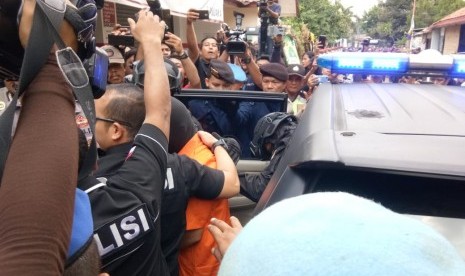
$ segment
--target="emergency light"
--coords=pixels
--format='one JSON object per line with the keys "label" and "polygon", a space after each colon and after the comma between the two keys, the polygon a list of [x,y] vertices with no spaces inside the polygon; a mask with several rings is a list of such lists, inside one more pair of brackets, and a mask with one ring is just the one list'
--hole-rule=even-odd
{"label": "emergency light", "polygon": [[452,68],[449,74],[450,75],[454,77],[464,78],[465,76],[465,55],[452,55],[453,59],[453,63]]}
{"label": "emergency light", "polygon": [[435,50],[426,50],[419,54],[394,53],[354,52],[341,52],[326,54],[319,56],[317,61],[319,66],[329,69],[334,73],[347,74],[345,73],[356,74],[379,75],[387,74],[388,75],[399,75],[413,73],[418,74],[423,71],[425,74],[432,73],[446,75],[450,77],[454,77],[465,78],[465,55],[443,55]]}
{"label": "emergency light", "polygon": [[335,73],[347,73],[370,74],[402,74],[407,72],[409,59],[408,54],[391,53],[393,54],[383,53],[374,53],[358,52],[354,53],[344,52],[339,52],[337,53],[326,54],[318,57],[318,65],[329,69]]}

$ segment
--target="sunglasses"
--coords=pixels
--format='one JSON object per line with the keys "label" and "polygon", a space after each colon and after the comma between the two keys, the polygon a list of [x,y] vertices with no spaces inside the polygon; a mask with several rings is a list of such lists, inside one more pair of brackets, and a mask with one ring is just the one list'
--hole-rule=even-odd
{"label": "sunglasses", "polygon": [[123,121],[115,120],[107,118],[96,117],[97,122],[98,121],[101,121],[109,123],[118,123],[125,126],[132,128],[132,125],[130,123]]}

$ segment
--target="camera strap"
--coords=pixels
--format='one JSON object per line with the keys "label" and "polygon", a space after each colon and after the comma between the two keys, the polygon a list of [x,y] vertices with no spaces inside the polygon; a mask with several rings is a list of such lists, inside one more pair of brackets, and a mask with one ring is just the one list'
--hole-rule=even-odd
{"label": "camera strap", "polygon": [[[27,47],[26,47],[19,80],[19,87],[8,107],[4,112],[0,118],[0,153],[0,180],[1,180],[12,139],[11,136],[14,117],[18,99],[22,94],[46,62],[51,48],[54,41],[60,49],[67,49],[59,34],[59,29],[63,21],[66,6],[65,1],[61,0],[37,0],[33,18],[33,22]],[[62,70],[66,79],[71,85],[75,97],[80,104],[91,128],[92,133],[95,134],[95,110],[93,99],[92,91],[88,81],[81,81],[88,75],[82,76],[85,71],[82,67],[82,62],[76,65],[74,58],[68,61],[61,59],[60,68],[64,67],[73,68],[77,70]],[[97,155],[95,136],[93,135],[91,144],[79,174],[79,180],[83,179],[91,173],[93,169]],[[80,79],[82,85],[73,85],[73,82]],[[57,51],[63,53],[69,53],[69,49],[66,51]],[[56,62],[60,62],[58,56]]]}

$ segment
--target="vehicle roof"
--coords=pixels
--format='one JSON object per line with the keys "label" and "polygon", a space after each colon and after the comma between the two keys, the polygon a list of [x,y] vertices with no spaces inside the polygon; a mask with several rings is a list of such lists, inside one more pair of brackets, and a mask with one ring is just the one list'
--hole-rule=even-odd
{"label": "vehicle roof", "polygon": [[294,142],[301,144],[305,149],[297,162],[314,161],[323,161],[340,162],[347,166],[364,167],[460,176],[465,176],[465,88],[435,85],[387,84],[361,84],[321,84],[315,93],[300,123],[306,125],[296,131]]}

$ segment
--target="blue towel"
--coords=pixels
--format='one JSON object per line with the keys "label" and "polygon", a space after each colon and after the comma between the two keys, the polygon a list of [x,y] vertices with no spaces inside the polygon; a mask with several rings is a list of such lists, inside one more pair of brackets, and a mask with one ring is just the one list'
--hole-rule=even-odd
{"label": "blue towel", "polygon": [[357,196],[340,192],[308,194],[281,201],[270,207],[249,222],[231,245],[225,255],[220,268],[219,275],[250,275],[254,276],[265,275],[342,275],[435,275],[465,275],[465,262],[454,247],[443,237],[433,229],[419,221],[393,212],[374,202]]}

